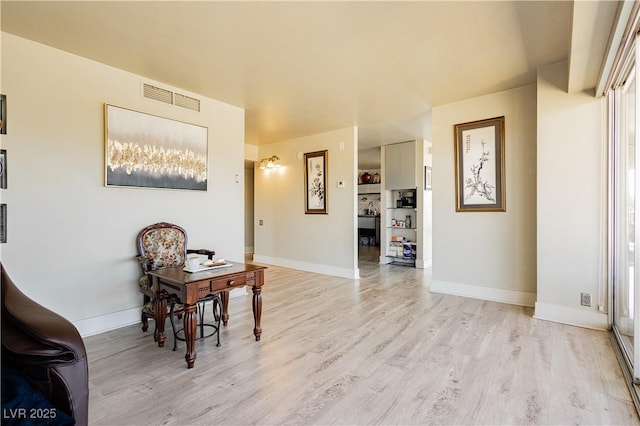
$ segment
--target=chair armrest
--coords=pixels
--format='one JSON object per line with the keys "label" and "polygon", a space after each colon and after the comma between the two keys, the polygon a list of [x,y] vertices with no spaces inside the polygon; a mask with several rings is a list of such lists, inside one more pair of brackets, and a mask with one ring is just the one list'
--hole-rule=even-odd
{"label": "chair armrest", "polygon": [[[10,279],[3,268],[2,273],[2,320],[8,327],[3,327],[3,345],[18,353],[25,351],[24,355],[48,356],[67,362],[71,359],[78,361],[86,358],[86,350],[80,334],[72,323],[58,314],[40,305],[23,294]],[[13,334],[22,332],[25,336],[21,339],[5,339],[5,333]],[[38,344],[46,346],[35,350]],[[17,346],[13,348],[10,347],[13,342]]]}
{"label": "chair armrest", "polygon": [[136,255],[135,258],[139,263],[143,274],[145,274],[151,269],[150,266],[150,259],[144,256],[140,255]]}
{"label": "chair armrest", "polygon": [[2,367],[12,368],[20,371],[30,384],[62,411],[74,417],[77,426],[83,426],[88,424],[89,389],[88,384],[88,365],[85,347],[79,332],[72,323],[60,315],[40,305],[23,294],[12,281],[0,262],[0,271],[2,310]]}
{"label": "chair armrest", "polygon": [[201,249],[188,249],[186,254],[194,254],[205,255],[209,258],[207,259],[212,259],[215,254],[215,250]]}

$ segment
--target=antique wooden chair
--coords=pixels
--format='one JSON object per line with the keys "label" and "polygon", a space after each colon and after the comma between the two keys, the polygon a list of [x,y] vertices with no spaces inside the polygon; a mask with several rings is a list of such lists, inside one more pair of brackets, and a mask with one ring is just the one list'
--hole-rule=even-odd
{"label": "antique wooden chair", "polygon": [[[206,255],[211,260],[216,251],[204,249],[187,249],[187,235],[185,230],[177,225],[165,222],[160,222],[146,227],[139,232],[136,240],[138,252],[136,257],[140,264],[142,271],[142,275],[139,279],[139,289],[143,296],[143,305],[141,314],[142,330],[146,332],[148,328],[148,318],[154,318],[155,291],[152,287],[152,281],[147,272],[164,268],[184,266],[188,254]],[[219,330],[220,308],[222,304],[220,296],[216,295],[201,299],[203,303],[199,303],[198,307],[200,318],[201,337],[208,337],[203,335],[203,326],[208,325],[215,328],[214,333]],[[169,295],[167,308],[174,335],[174,351],[176,347],[175,340],[183,340],[177,335],[182,331],[176,329],[172,315],[182,316],[183,307],[174,296]],[[203,324],[204,309],[204,302],[213,301],[213,311],[218,327],[209,324]],[[218,346],[220,345],[218,332]]]}

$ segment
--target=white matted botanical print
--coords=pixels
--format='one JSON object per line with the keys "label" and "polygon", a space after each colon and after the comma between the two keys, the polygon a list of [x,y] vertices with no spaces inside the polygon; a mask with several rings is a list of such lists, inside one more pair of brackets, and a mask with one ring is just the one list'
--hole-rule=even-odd
{"label": "white matted botanical print", "polygon": [[105,105],[105,144],[106,154],[105,181],[107,186],[139,187],[194,190],[206,191],[208,172],[207,168],[208,128],[109,105]]}

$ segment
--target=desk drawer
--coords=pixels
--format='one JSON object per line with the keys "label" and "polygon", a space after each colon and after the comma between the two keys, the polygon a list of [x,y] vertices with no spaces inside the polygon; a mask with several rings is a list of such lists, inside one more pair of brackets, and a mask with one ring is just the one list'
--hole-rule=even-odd
{"label": "desk drawer", "polygon": [[237,275],[229,276],[204,282],[198,285],[197,290],[198,294],[198,298],[203,297],[209,294],[220,291],[247,285],[255,285],[255,273],[246,274],[242,273]]}

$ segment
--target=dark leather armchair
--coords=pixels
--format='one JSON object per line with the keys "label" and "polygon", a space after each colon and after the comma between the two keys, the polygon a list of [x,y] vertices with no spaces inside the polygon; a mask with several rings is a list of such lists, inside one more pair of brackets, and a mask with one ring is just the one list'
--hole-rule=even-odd
{"label": "dark leather armchair", "polygon": [[30,299],[19,290],[10,278],[0,262],[0,274],[2,293],[2,368],[17,372],[26,379],[32,387],[41,393],[58,409],[74,418],[77,425],[86,425],[88,421],[89,390],[88,385],[88,366],[85,348],[82,338],[73,324],[61,316],[47,309]]}

